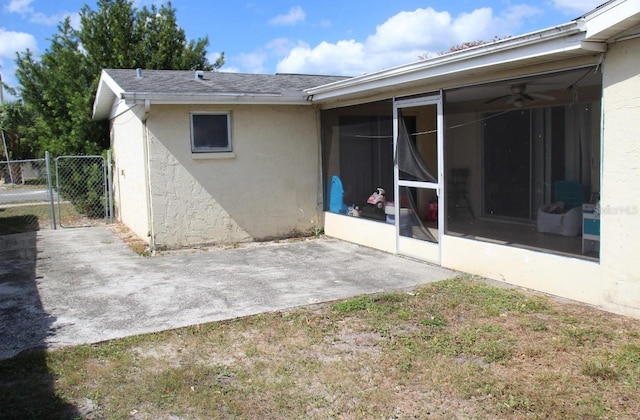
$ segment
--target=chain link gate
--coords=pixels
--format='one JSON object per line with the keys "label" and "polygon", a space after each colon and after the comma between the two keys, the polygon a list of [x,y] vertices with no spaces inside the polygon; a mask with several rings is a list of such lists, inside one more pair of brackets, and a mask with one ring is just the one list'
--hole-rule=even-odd
{"label": "chain link gate", "polygon": [[57,198],[56,206],[58,223],[59,227],[82,227],[111,222],[113,218],[113,208],[111,176],[111,156],[108,152],[106,160],[103,156],[60,156],[55,159],[55,190]]}

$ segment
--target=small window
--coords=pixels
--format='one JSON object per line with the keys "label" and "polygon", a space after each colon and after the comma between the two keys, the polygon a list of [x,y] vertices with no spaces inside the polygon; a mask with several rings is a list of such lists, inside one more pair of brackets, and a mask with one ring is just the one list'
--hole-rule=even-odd
{"label": "small window", "polygon": [[196,153],[211,152],[228,152],[232,151],[230,127],[230,113],[211,113],[203,114],[191,113],[191,144],[192,152]]}

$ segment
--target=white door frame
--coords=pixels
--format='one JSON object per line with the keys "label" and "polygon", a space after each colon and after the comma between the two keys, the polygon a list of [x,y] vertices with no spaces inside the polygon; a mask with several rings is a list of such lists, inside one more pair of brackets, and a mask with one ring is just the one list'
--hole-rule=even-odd
{"label": "white door frame", "polygon": [[[444,205],[445,201],[443,184],[444,180],[444,164],[443,149],[444,137],[443,128],[444,124],[442,98],[442,93],[418,98],[404,99],[394,98],[393,113],[393,139],[394,161],[394,206],[396,237],[396,253],[441,265],[442,257],[442,240],[444,229]],[[398,117],[398,109],[421,106],[436,106],[437,112],[437,160],[438,164],[437,183],[400,180],[397,155],[398,135],[399,128]],[[400,187],[413,187],[431,189],[436,191],[438,202],[438,243],[434,243],[406,237],[400,236]]]}

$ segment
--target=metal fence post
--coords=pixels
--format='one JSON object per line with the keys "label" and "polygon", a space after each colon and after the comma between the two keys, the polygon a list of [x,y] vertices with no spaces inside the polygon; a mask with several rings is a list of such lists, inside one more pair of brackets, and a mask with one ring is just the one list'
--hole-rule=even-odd
{"label": "metal fence post", "polygon": [[61,227],[65,227],[62,224],[61,208],[60,177],[59,171],[58,164],[60,157],[61,156],[59,156],[54,159],[55,164],[56,176],[55,174],[56,182],[57,199],[58,219]]}
{"label": "metal fence post", "polygon": [[50,158],[50,154],[47,150],[45,153],[46,172],[47,174],[47,181],[49,201],[50,207],[51,227],[55,230],[56,228],[55,209],[54,205],[53,188],[51,174]]}
{"label": "metal fence post", "polygon": [[107,149],[107,178],[108,190],[109,216],[109,222],[113,224],[114,212],[113,193],[112,170],[112,160],[111,151]]}

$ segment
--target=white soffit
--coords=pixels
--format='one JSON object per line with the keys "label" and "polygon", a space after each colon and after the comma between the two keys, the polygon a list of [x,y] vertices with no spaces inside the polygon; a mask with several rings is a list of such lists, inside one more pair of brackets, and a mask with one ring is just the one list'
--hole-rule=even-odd
{"label": "white soffit", "polygon": [[615,41],[615,37],[631,28],[640,24],[640,0],[621,0],[617,1],[611,1],[590,12],[583,16],[586,23],[586,40],[591,41],[606,42],[611,40]]}
{"label": "white soffit", "polygon": [[123,92],[122,88],[103,70],[98,84],[98,88],[93,106],[93,119],[98,120],[113,117],[114,108],[119,104],[115,103],[119,99]]}

